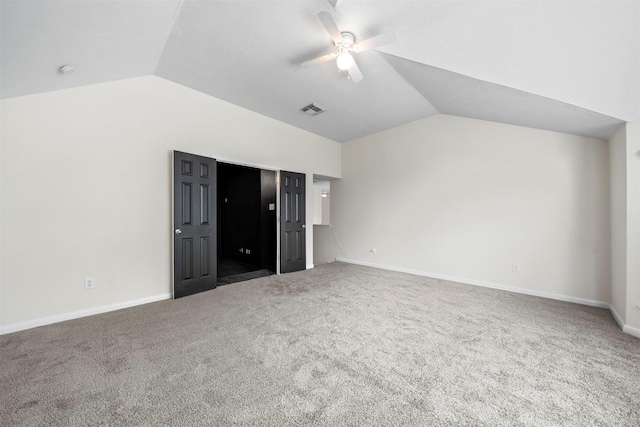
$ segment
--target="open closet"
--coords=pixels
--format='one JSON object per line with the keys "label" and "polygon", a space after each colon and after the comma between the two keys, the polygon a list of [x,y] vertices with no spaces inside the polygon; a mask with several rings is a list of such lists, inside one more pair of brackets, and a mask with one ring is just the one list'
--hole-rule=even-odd
{"label": "open closet", "polygon": [[218,162],[217,172],[217,199],[218,219],[217,223],[218,285],[228,284],[276,273],[277,220],[276,215],[276,172]]}
{"label": "open closet", "polygon": [[273,274],[298,271],[306,269],[305,232],[305,175],[295,172],[267,170],[215,161],[217,159],[176,151],[174,155],[173,212],[173,297],[177,298],[213,289],[219,285],[244,281]]}

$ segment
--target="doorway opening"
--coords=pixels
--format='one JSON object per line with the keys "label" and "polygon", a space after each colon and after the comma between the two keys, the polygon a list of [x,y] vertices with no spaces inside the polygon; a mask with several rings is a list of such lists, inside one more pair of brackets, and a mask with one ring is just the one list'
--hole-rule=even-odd
{"label": "doorway opening", "polygon": [[218,163],[217,174],[217,208],[218,212],[217,233],[218,274],[217,285],[223,285],[275,274],[277,257],[276,172],[225,163]]}

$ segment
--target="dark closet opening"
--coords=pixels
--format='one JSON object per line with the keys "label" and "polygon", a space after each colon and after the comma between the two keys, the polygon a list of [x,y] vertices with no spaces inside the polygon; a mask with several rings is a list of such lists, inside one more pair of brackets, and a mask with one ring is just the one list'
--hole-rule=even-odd
{"label": "dark closet opening", "polygon": [[276,220],[276,172],[248,167],[222,163],[218,163],[217,173],[218,245],[218,286],[275,274],[276,266]]}

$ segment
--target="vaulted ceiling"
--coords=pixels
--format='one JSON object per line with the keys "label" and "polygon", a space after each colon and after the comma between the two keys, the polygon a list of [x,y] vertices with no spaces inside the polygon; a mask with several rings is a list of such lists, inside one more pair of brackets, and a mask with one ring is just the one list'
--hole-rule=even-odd
{"label": "vaulted ceiling", "polygon": [[[1,97],[8,98],[146,75],[156,75],[248,109],[341,142],[440,113],[452,114],[606,139],[624,122],[640,117],[640,1],[527,1],[339,1],[317,0],[295,1],[195,1],[189,0],[141,1],[21,1],[1,0]],[[330,61],[308,68],[299,67],[302,62],[335,51],[332,40],[317,16],[323,10],[331,13],[341,31],[353,32],[357,42],[379,34],[395,32],[396,43],[353,55],[365,79],[355,84]],[[310,102],[321,106],[327,111],[312,118],[299,110]],[[57,70],[69,64],[76,72],[65,76]]]}

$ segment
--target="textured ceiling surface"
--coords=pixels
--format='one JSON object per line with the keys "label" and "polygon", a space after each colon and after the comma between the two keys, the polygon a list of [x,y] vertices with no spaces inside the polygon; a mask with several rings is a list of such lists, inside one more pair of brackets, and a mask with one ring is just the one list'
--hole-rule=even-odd
{"label": "textured ceiling surface", "polygon": [[[160,1],[156,2],[134,1],[2,1],[0,2],[1,96],[5,98],[153,74],[156,68],[172,29],[179,1]],[[57,71],[62,65],[71,65],[76,69],[72,75],[62,76]]]}
{"label": "textured ceiling surface", "polygon": [[[1,0],[1,96],[7,98],[89,84],[153,74],[326,137],[342,142],[439,113],[451,114],[607,139],[621,123],[640,117],[640,1],[546,2],[464,1],[341,1],[336,10],[328,0],[282,1],[197,1],[185,0],[141,1],[19,1]],[[357,42],[382,33],[396,32],[396,43],[354,55],[365,79],[355,84],[330,61],[310,68],[299,67],[302,62],[334,51],[333,42],[317,17],[320,11],[331,12],[340,30],[353,32]],[[299,109],[313,101],[327,111],[312,118]],[[67,63],[76,71],[65,77],[56,70]]]}

